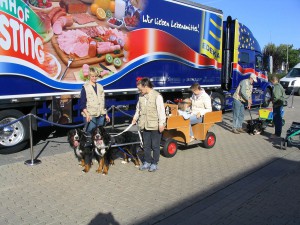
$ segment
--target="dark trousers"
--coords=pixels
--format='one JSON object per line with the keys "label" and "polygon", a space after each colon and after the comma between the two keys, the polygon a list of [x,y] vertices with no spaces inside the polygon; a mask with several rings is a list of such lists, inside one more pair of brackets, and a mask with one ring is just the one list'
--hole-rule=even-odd
{"label": "dark trousers", "polygon": [[275,135],[280,137],[281,136],[282,128],[282,116],[281,111],[283,110],[283,106],[279,107],[273,107],[273,120],[275,128]]}
{"label": "dark trousers", "polygon": [[[162,134],[157,130],[144,130],[143,133],[143,142],[144,148],[145,162],[153,164],[157,164],[159,160],[160,154],[160,148],[161,136]],[[153,156],[152,158],[151,151],[153,151]]]}

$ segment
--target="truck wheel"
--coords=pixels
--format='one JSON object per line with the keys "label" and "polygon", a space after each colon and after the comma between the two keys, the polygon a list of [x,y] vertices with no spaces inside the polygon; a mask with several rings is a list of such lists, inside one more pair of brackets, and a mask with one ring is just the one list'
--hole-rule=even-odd
{"label": "truck wheel", "polygon": [[164,143],[163,148],[163,156],[167,157],[165,158],[170,158],[174,156],[177,152],[177,142],[175,140],[171,139],[167,139]]}
{"label": "truck wheel", "polygon": [[216,137],[214,133],[212,132],[208,132],[206,135],[206,137],[203,143],[204,147],[209,149],[213,147],[215,145],[216,141]]}
{"label": "truck wheel", "polygon": [[224,109],[224,96],[221,94],[217,92],[213,92],[211,96],[212,101],[212,105],[213,111],[219,111]]}
{"label": "truck wheel", "polygon": [[271,101],[272,94],[270,89],[268,88],[267,88],[264,95],[264,101],[262,105],[264,107],[268,107]]}
{"label": "truck wheel", "polygon": [[[29,125],[27,117],[13,124],[3,127],[5,128],[0,128],[0,154],[6,154],[15,153],[22,150],[26,145],[28,143],[29,135],[28,129]],[[0,112],[0,125],[3,125],[13,121],[25,115],[19,111],[15,110],[5,110]]]}

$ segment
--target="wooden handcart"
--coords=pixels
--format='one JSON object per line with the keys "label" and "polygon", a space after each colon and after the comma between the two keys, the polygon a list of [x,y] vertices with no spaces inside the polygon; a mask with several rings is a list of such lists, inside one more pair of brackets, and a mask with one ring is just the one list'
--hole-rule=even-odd
{"label": "wooden handcart", "polygon": [[191,142],[190,137],[190,119],[185,119],[180,115],[178,113],[178,106],[175,104],[165,104],[165,107],[168,106],[170,107],[170,114],[167,118],[166,127],[163,133],[163,136],[161,144],[162,146],[162,152],[165,157],[173,157],[177,152],[178,144],[182,144],[187,146],[197,144],[202,140],[204,148],[211,148],[215,145],[216,141],[216,137],[214,133],[208,131],[215,123],[222,122],[222,111],[216,111],[210,112],[205,114],[203,118],[203,123],[199,123],[192,125],[192,129],[195,137],[195,141]]}

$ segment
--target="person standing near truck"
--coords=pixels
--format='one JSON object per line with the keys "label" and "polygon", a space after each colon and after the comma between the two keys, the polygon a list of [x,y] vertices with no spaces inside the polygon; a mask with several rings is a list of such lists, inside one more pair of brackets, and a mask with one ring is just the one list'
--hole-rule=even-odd
{"label": "person standing near truck", "polygon": [[[136,124],[138,120],[138,124],[143,133],[143,143],[145,158],[145,162],[138,168],[142,171],[148,170],[149,172],[153,172],[158,169],[157,165],[159,160],[160,154],[160,145],[162,133],[165,127],[166,119],[164,104],[161,94],[153,89],[153,85],[149,78],[145,77],[137,81],[137,87],[140,93],[139,99],[136,108],[136,112],[132,120],[132,124]],[[151,154],[153,150],[153,157]]]}
{"label": "person standing near truck", "polygon": [[274,85],[273,88],[272,103],[273,101],[273,120],[275,128],[275,134],[273,134],[269,137],[272,139],[275,138],[279,138],[281,137],[282,127],[282,112],[285,99],[285,91],[281,84],[278,82],[278,78],[275,76],[274,75],[271,79],[271,83]]}
{"label": "person standing near truck", "polygon": [[232,106],[233,112],[233,127],[232,132],[236,134],[242,133],[246,132],[242,129],[242,125],[244,120],[244,114],[245,108],[244,104],[247,104],[247,108],[250,109],[252,104],[252,98],[253,82],[257,82],[257,78],[255,74],[251,72],[249,79],[245,79],[240,82],[233,96],[233,108]]}
{"label": "person standing near truck", "polygon": [[97,81],[98,75],[96,71],[95,71],[93,67],[89,67],[88,74],[89,72],[89,81],[83,85],[80,96],[80,107],[82,111],[82,114],[84,118],[84,122],[86,123],[86,130],[87,132],[91,132],[93,128],[104,125],[105,119],[108,123],[110,119],[106,112],[105,106],[104,91],[102,85],[98,84]]}

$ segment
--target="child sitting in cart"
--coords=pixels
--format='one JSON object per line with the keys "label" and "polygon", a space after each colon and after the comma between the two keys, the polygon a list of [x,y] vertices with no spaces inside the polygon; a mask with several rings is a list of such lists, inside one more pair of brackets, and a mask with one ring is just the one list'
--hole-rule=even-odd
{"label": "child sitting in cart", "polygon": [[178,103],[178,114],[182,116],[185,120],[190,119],[190,138],[191,142],[195,140],[193,132],[191,125],[198,123],[202,123],[202,117],[198,118],[197,117],[196,115],[192,115],[191,112],[191,106],[192,102],[191,99],[187,98],[188,99],[185,99],[181,102]]}

